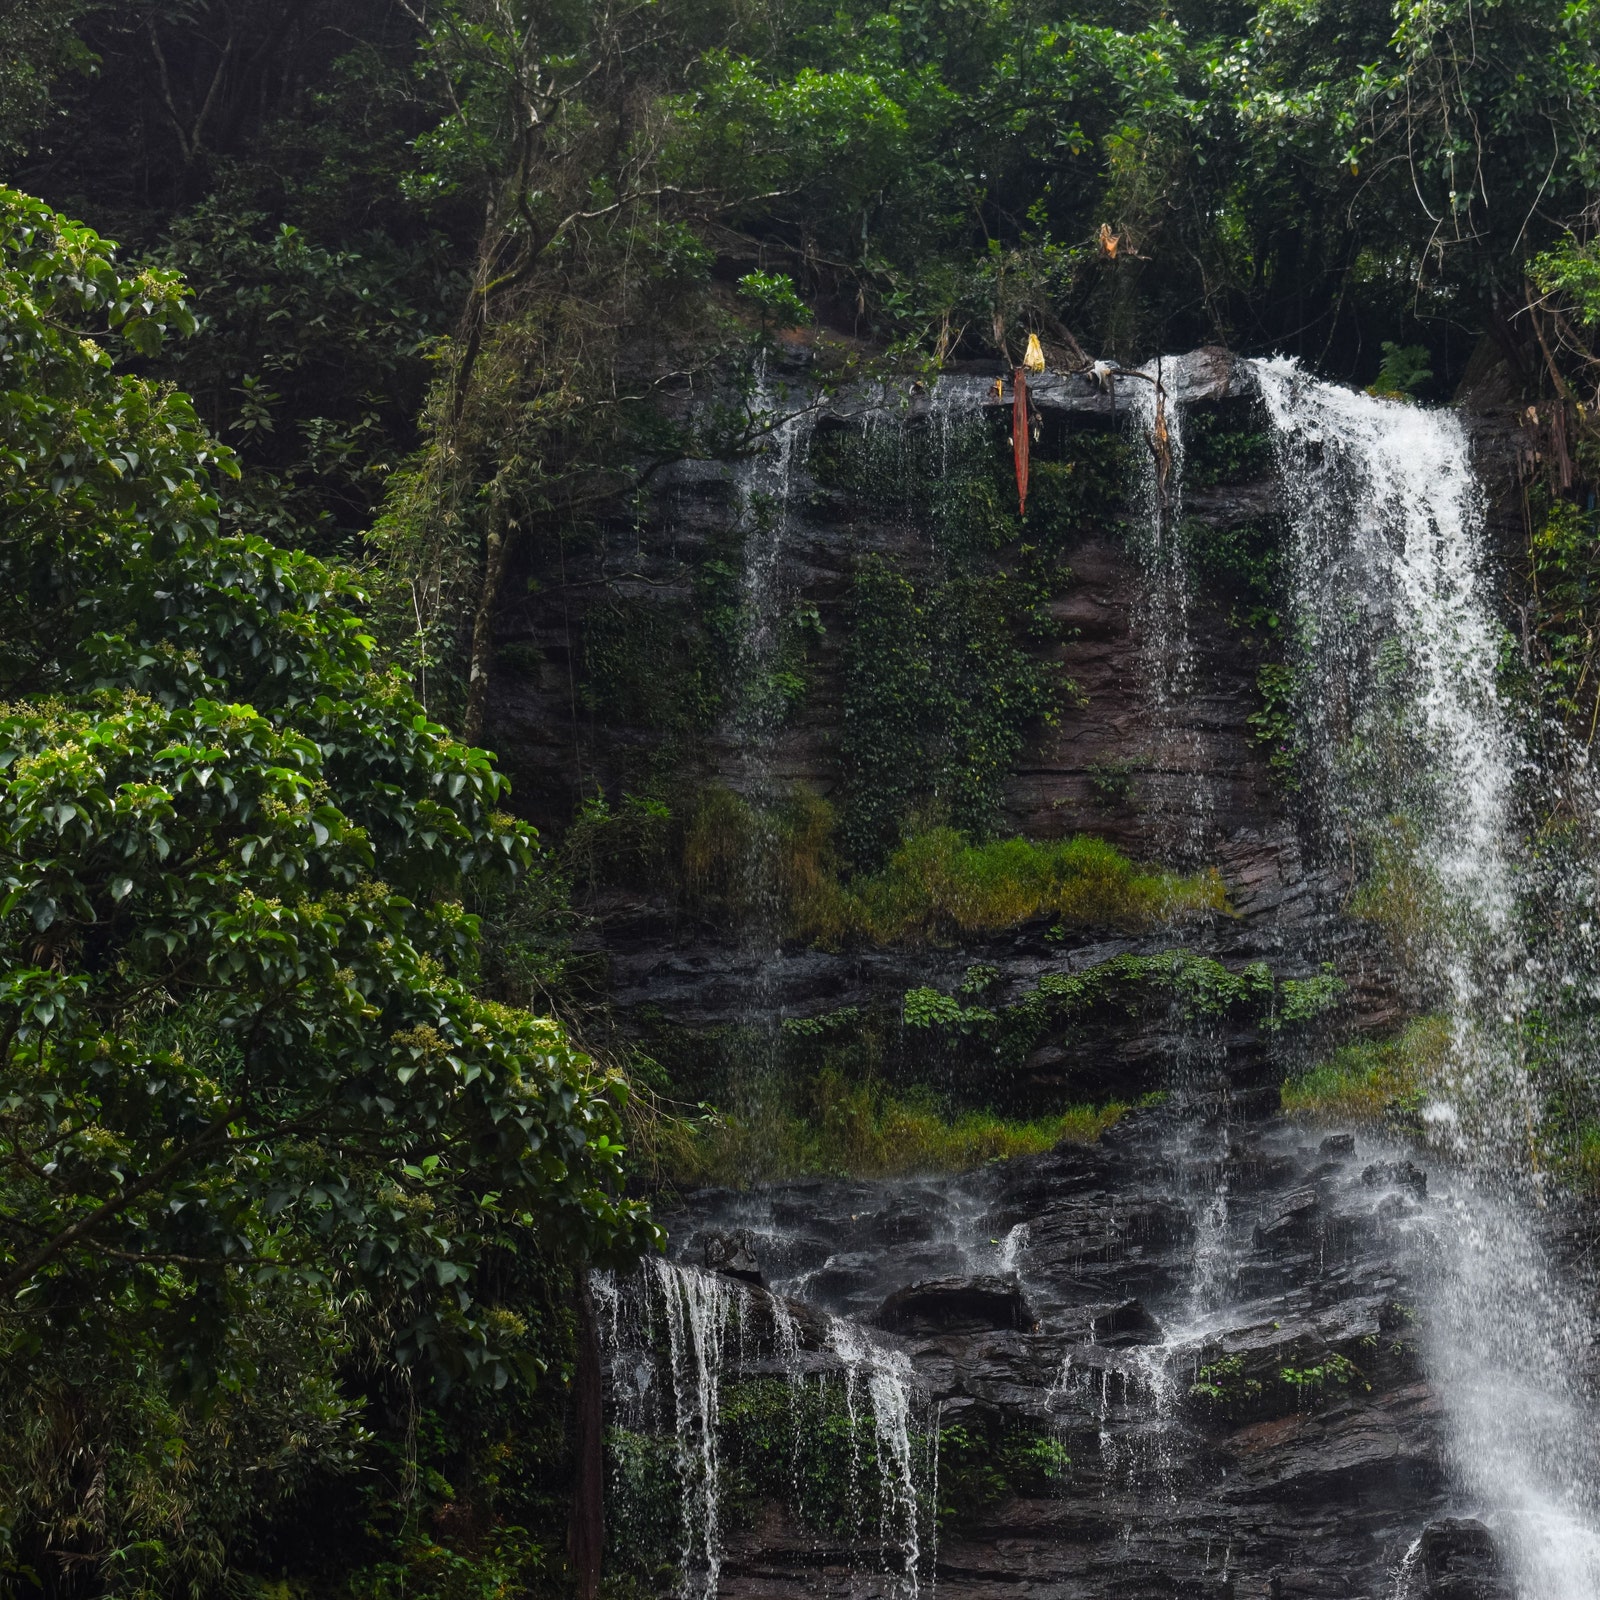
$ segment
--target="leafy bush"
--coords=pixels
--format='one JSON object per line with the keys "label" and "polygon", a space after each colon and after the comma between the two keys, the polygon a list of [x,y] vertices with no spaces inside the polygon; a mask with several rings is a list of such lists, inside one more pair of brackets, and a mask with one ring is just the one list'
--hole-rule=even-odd
{"label": "leafy bush", "polygon": [[1383,341],[1381,345],[1381,361],[1378,375],[1370,390],[1374,395],[1394,399],[1410,399],[1434,377],[1428,363],[1431,355],[1424,346],[1402,346],[1393,341]]}
{"label": "leafy bush", "polygon": [[976,844],[952,827],[931,828],[907,837],[878,871],[846,875],[834,839],[834,813],[825,800],[798,789],[778,808],[766,812],[724,788],[702,790],[682,830],[681,887],[691,907],[735,920],[774,911],[786,936],[828,947],[855,940],[880,944],[925,944],[1005,929],[1046,916],[1059,924],[1141,931],[1188,914],[1228,915],[1226,890],[1215,870],[1188,876],[1137,865],[1107,842],[1084,834],[1051,842],[1015,837]]}
{"label": "leafy bush", "polygon": [[943,936],[999,930],[1045,916],[1076,926],[1102,926],[1130,930],[1148,929],[1182,913],[1228,914],[1226,892],[1215,870],[1190,877],[1138,866],[1107,842],[1084,834],[1058,841],[1035,841],[1017,837],[975,845],[953,829],[936,829],[912,837],[893,852],[882,871],[850,880],[848,918],[874,942],[923,942]]}

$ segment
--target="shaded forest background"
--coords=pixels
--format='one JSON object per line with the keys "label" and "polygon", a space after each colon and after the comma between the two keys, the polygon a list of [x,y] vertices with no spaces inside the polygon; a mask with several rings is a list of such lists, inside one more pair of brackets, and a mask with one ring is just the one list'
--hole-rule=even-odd
{"label": "shaded forest background", "polygon": [[[1463,387],[1539,411],[1549,667],[1560,712],[1583,721],[1596,635],[1594,504],[1600,332],[1600,11],[1588,0],[1079,4],[1066,0],[152,0],[0,0],[0,171],[4,172],[5,564],[18,609],[0,632],[7,725],[5,1247],[0,1343],[0,1583],[19,1593],[485,1596],[583,1589],[594,1553],[567,1523],[582,1409],[580,1269],[655,1245],[641,1196],[681,1135],[671,1110],[583,1033],[591,999],[570,956],[572,863],[511,818],[480,739],[494,682],[494,612],[508,573],[555,563],[567,541],[677,457],[744,450],[773,420],[744,405],[778,337],[806,347],[822,382],[1018,355],[1032,333],[1061,370],[1218,343],[1247,354],[1288,351],[1330,378],[1441,401]],[[115,768],[168,796],[188,876],[113,806],[68,850],[66,814]],[[185,967],[179,940],[251,951],[250,966]],[[158,1087],[134,1109],[103,1087],[109,1062]],[[214,771],[259,800],[208,811]],[[549,1144],[537,1162],[504,1129],[536,1123]]]}

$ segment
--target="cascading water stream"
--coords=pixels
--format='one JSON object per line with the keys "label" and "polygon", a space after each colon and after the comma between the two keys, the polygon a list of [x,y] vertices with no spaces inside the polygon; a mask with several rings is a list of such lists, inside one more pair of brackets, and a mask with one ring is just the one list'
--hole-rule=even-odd
{"label": "cascading water stream", "polygon": [[749,914],[741,931],[754,971],[744,1007],[752,1037],[759,1042],[752,1068],[753,1092],[760,1094],[759,1081],[776,1063],[779,1021],[771,992],[780,951],[782,910],[772,860],[777,845],[772,810],[779,797],[774,771],[776,747],[787,710],[783,664],[789,594],[784,578],[794,481],[805,461],[815,421],[815,405],[797,398],[769,376],[766,351],[757,360],[751,407],[752,424],[765,432],[762,443],[743,463],[737,481],[743,562],[740,578],[736,689],[730,732],[739,754],[739,785],[751,806],[743,869]]}
{"label": "cascading water stream", "polygon": [[755,799],[771,800],[771,748],[783,716],[783,704],[770,679],[783,645],[785,589],[783,568],[790,526],[792,496],[797,470],[804,464],[815,421],[815,404],[798,400],[770,378],[765,351],[757,362],[755,390],[751,401],[754,423],[765,430],[762,446],[745,461],[739,480],[740,520],[743,533],[743,568],[740,579],[739,702],[737,709],[739,744]]}
{"label": "cascading water stream", "polygon": [[[610,1376],[610,1411],[615,1428],[668,1443],[676,1492],[676,1528],[670,1529],[680,1600],[716,1600],[725,1556],[723,1463],[719,1444],[725,1385],[778,1365],[788,1388],[793,1427],[788,1474],[797,1505],[805,1489],[800,1474],[807,1362],[800,1325],[781,1299],[755,1292],[725,1275],[650,1257],[629,1279],[596,1271],[589,1280]],[[926,1459],[918,1462],[918,1398],[908,1358],[841,1318],[832,1318],[823,1349],[810,1358],[820,1382],[836,1384],[844,1407],[851,1453],[849,1505],[856,1510],[855,1539],[876,1533],[884,1569],[906,1600],[915,1600],[931,1554],[936,1523],[923,1530],[930,1485],[938,1481],[938,1421],[921,1422]],[[873,1531],[860,1516],[866,1471],[875,1476],[880,1520]],[[658,1521],[672,1512],[658,1501],[635,1510]],[[861,1449],[861,1431],[871,1428],[871,1457]],[[751,1334],[752,1324],[770,1327],[770,1337]]]}
{"label": "cascading water stream", "polygon": [[722,1561],[719,1496],[718,1426],[725,1337],[732,1296],[728,1280],[717,1274],[683,1269],[654,1257],[650,1262],[664,1303],[669,1343],[669,1365],[675,1400],[680,1480],[684,1497],[682,1560],[683,1595],[715,1600]]}
{"label": "cascading water stream", "polygon": [[1452,1466],[1463,1501],[1492,1524],[1518,1572],[1522,1600],[1591,1600],[1600,1590],[1600,1462],[1577,1367],[1594,1334],[1585,1310],[1549,1264],[1530,1219],[1537,1192],[1537,1096],[1523,1057],[1523,1021],[1539,1000],[1540,968],[1524,944],[1518,900],[1526,871],[1513,790],[1519,767],[1529,765],[1498,687],[1500,638],[1484,580],[1483,499],[1456,415],[1374,398],[1316,381],[1283,359],[1255,364],[1260,390],[1276,429],[1291,543],[1290,564],[1310,776],[1333,841],[1378,863],[1382,912],[1401,930],[1401,954],[1448,1023],[1450,1046],[1424,1115],[1433,1142],[1460,1162],[1447,1191],[1414,1226],[1429,1303],[1423,1308],[1427,1369],[1448,1417]]}
{"label": "cascading water stream", "polygon": [[1199,682],[1193,629],[1194,584],[1184,527],[1185,403],[1191,386],[1189,362],[1182,357],[1161,357],[1116,380],[1119,401],[1126,399],[1133,435],[1131,445],[1135,467],[1129,500],[1131,538],[1144,578],[1137,616],[1141,677],[1151,720],[1152,804],[1161,821],[1161,846],[1166,855],[1193,861],[1206,860],[1211,803],[1204,767],[1204,734],[1197,720]]}
{"label": "cascading water stream", "polygon": [[1195,659],[1189,624],[1192,599],[1189,564],[1179,534],[1182,506],[1184,459],[1183,408],[1183,363],[1176,358],[1161,358],[1119,380],[1119,397],[1126,397],[1135,437],[1131,444],[1136,465],[1129,505],[1136,549],[1146,580],[1141,607],[1145,687],[1159,716],[1188,696],[1193,686]]}
{"label": "cascading water stream", "polygon": [[[909,1600],[916,1600],[922,1561],[919,1502],[911,1441],[912,1377],[909,1360],[902,1352],[873,1349],[860,1329],[837,1317],[830,1322],[829,1346],[843,1363],[853,1451],[860,1386],[863,1374],[872,1409],[876,1463],[882,1499],[881,1538],[886,1546],[895,1546],[902,1564],[904,1591]],[[853,1476],[859,1467],[853,1458]]]}
{"label": "cascading water stream", "polygon": [[1278,430],[1279,458],[1294,544],[1290,567],[1302,678],[1318,692],[1303,696],[1314,782],[1328,816],[1388,862],[1390,886],[1417,897],[1416,913],[1430,924],[1410,948],[1441,995],[1455,1033],[1447,1083],[1433,1114],[1445,1123],[1461,1117],[1460,1153],[1472,1157],[1525,1144],[1536,1113],[1522,1059],[1518,1029],[1528,1006],[1526,956],[1515,925],[1518,854],[1511,800],[1519,752],[1496,684],[1502,636],[1482,588],[1482,499],[1459,418],[1313,381],[1287,360],[1257,364],[1261,392]]}

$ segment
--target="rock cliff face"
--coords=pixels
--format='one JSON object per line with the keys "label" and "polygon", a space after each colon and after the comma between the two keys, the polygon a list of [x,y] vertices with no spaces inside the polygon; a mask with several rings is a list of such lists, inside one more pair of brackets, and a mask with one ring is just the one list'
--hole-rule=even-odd
{"label": "rock cliff face", "polygon": [[[1423,1529],[1425,1553],[1468,1538],[1439,1520],[1446,1505],[1438,1407],[1418,1364],[1416,1327],[1431,1223],[1426,1176],[1401,1157],[1346,1136],[1315,1140],[1279,1122],[1179,1127],[1165,1111],[1134,1117],[1090,1148],[1064,1148],[956,1182],[786,1187],[755,1196],[698,1196],[673,1235],[688,1259],[737,1230],[776,1291],[802,1293],[810,1306],[884,1329],[878,1338],[906,1353],[944,1428],[1025,1419],[1060,1441],[1071,1463],[1047,1492],[1003,1496],[941,1537],[932,1567],[943,1595],[1082,1597],[1390,1597]],[[757,1525],[730,1536],[721,1592],[741,1596],[865,1594],[890,1582],[860,1576],[873,1559],[773,1508]],[[1491,1568],[1476,1590],[1418,1576],[1408,1595],[1501,1595]]]}
{"label": "rock cliff face", "polygon": [[[701,1193],[667,1219],[683,1276],[643,1345],[613,1319],[612,1388],[660,1429],[676,1414],[680,1491],[701,1507],[673,1559],[684,1594],[752,1599],[869,1594],[1218,1600],[1511,1600],[1492,1537],[1480,1524],[1451,1518],[1441,1408],[1417,1357],[1439,1201],[1404,1155],[1346,1134],[1313,1135],[1275,1116],[1284,1045],[1256,1022],[1126,1014],[1042,1037],[1021,1071],[1049,1103],[1173,1090],[1166,1106],[1131,1115],[1093,1147],[1072,1146],[956,1179],[791,1184],[747,1194]],[[1273,753],[1260,672],[1273,647],[1239,567],[1187,557],[1190,586],[1158,616],[1151,595],[1169,580],[1122,500],[1077,517],[1055,550],[1045,654],[1078,691],[1054,727],[1034,726],[1002,789],[997,829],[1043,840],[1093,832],[1137,857],[1218,869],[1232,910],[1138,936],[1036,923],[923,948],[817,946],[695,915],[662,879],[592,887],[593,936],[622,1025],[647,1014],[692,1031],[897,1008],[913,987],[955,992],[976,963],[990,973],[984,1004],[1003,1007],[1048,978],[1183,944],[1237,972],[1256,960],[1301,979],[1332,963],[1347,988],[1342,1027],[1382,1031],[1404,1018],[1399,986],[1370,929],[1347,914],[1349,864],[1338,841],[1315,833]],[[535,819],[559,826],[596,786],[613,795],[663,770],[756,798],[794,788],[838,799],[845,785],[841,748],[854,576],[871,557],[922,578],[942,560],[910,515],[816,470],[830,438],[948,428],[948,398],[895,394],[891,416],[856,396],[821,398],[793,373],[766,398],[805,409],[774,479],[733,462],[685,461],[656,475],[638,503],[543,569],[501,621],[502,652],[490,736]],[[899,1480],[884,1417],[898,1394],[900,1441],[1022,1436],[1057,1450],[1049,1480],[1002,1474],[907,1546],[806,1510],[796,1432],[792,1492],[745,1488],[742,1514],[717,1516],[717,1385],[782,1380],[798,1421],[812,1380],[848,1395],[852,1430],[869,1339],[883,1505]],[[598,640],[619,615],[654,641],[642,672],[677,670],[713,579],[743,582],[746,634],[756,533],[765,540],[767,616],[807,615],[803,700],[754,734],[727,699],[688,737],[670,715],[641,716],[649,683],[607,704],[595,691]],[[1247,372],[1221,352],[1199,352],[1180,371],[1188,478],[1168,532],[1192,554],[1270,539],[1280,494]],[[1146,449],[1129,394],[1080,376],[1038,383],[1039,460],[1062,460],[1086,436]],[[959,388],[959,417],[1003,445],[1008,418],[976,373]],[[941,1493],[906,1467],[906,1494],[932,1506]],[[1506,429],[1497,423],[1485,447],[1503,465]]]}
{"label": "rock cliff face", "polygon": [[[994,938],[949,940],[938,950],[822,949],[694,917],[663,887],[639,882],[593,894],[594,943],[609,969],[609,997],[625,1016],[644,1008],[698,1030],[769,1016],[806,1017],[849,1007],[894,1010],[910,986],[952,987],[975,962],[999,971],[991,1000],[1004,1005],[1049,973],[1180,944],[1238,967],[1263,958],[1286,977],[1305,977],[1332,960],[1351,989],[1350,1015],[1359,1027],[1384,1027],[1399,1016],[1390,978],[1370,931],[1342,916],[1345,863],[1302,834],[1295,791],[1274,775],[1259,722],[1263,633],[1233,572],[1205,570],[1182,606],[1187,670],[1181,695],[1152,691],[1151,570],[1124,499],[1077,518],[1052,555],[1058,583],[1047,605],[1055,638],[1037,649],[1075,689],[1054,727],[1033,725],[1004,784],[996,830],[1043,840],[1090,832],[1140,858],[1220,870],[1233,913],[1135,939],[1025,925]],[[750,735],[727,706],[688,742],[634,720],[638,694],[617,705],[595,704],[596,629],[623,615],[637,631],[682,636],[704,598],[707,568],[750,562],[751,467],[736,462],[682,461],[655,475],[642,502],[600,527],[592,545],[546,565],[500,621],[501,657],[489,737],[513,777],[520,807],[557,832],[583,796],[646,785],[669,765],[695,785],[806,791],[840,797],[845,657],[853,638],[850,583],[864,561],[877,557],[916,577],[937,569],[941,557],[912,517],[855,486],[820,482],[812,464],[831,438],[924,433],[951,425],[952,412],[915,393],[820,400],[797,379],[782,394],[805,411],[805,430],[786,458],[781,532],[771,540],[773,611],[810,613],[803,699],[752,760]],[[1187,358],[1183,413],[1191,432],[1215,422],[1257,441],[1244,463],[1191,471],[1178,516],[1192,544],[1271,528],[1278,502],[1264,420],[1251,399],[1249,373],[1221,351]],[[1085,436],[1146,449],[1131,409],[1135,378],[1108,389],[1083,376],[1039,380],[1032,399],[1043,426],[1036,459],[1060,458]],[[1054,1073],[1052,1088],[1080,1097],[1157,1087],[1172,1041],[1123,1028],[1080,1050],[1077,1070]],[[1010,408],[988,401],[986,374],[967,375],[954,423],[991,429],[1000,454]],[[1255,1040],[1239,1036],[1231,1055],[1241,1080],[1269,1074]]]}

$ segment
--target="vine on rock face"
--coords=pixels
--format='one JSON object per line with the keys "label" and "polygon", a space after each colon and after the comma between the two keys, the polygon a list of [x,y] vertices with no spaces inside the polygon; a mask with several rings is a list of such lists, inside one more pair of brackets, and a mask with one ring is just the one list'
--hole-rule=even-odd
{"label": "vine on rock face", "polygon": [[843,843],[852,860],[870,866],[882,860],[919,809],[977,838],[990,837],[1001,817],[1004,786],[1032,728],[1055,724],[1066,685],[1018,639],[1017,618],[1033,619],[1038,597],[1008,575],[916,583],[876,556],[863,561],[852,588],[839,751],[845,774]]}

